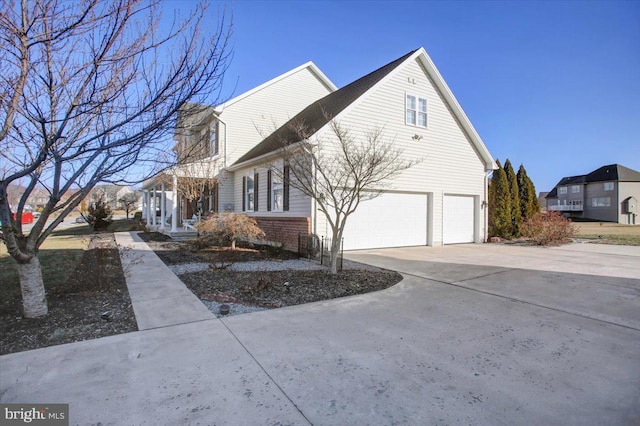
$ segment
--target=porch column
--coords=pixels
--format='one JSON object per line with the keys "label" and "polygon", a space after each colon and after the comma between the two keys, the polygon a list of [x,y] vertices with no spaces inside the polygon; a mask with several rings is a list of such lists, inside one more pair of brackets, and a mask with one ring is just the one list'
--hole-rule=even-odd
{"label": "porch column", "polygon": [[156,216],[157,206],[157,197],[155,185],[152,189],[152,225],[156,226],[157,222]]}
{"label": "porch column", "polygon": [[171,227],[171,232],[177,232],[177,227],[178,205],[178,200],[177,187],[178,183],[177,181],[177,177],[174,173],[172,184],[172,204]]}
{"label": "porch column", "polygon": [[144,199],[145,205],[144,209],[146,218],[146,226],[150,226],[151,222],[150,209],[150,194],[149,190],[145,190],[144,193]]}
{"label": "porch column", "polygon": [[165,207],[166,201],[165,188],[165,184],[163,181],[161,184],[161,206],[160,204],[161,212],[161,228],[163,229],[165,228],[166,214],[166,205]]}

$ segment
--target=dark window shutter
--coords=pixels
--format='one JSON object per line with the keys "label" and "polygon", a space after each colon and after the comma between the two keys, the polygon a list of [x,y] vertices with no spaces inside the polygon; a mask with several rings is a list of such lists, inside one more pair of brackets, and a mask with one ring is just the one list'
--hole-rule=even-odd
{"label": "dark window shutter", "polygon": [[242,211],[245,211],[246,209],[246,176],[243,176],[242,187]]}
{"label": "dark window shutter", "polygon": [[258,173],[255,173],[254,176],[254,211],[258,211],[259,209],[258,203],[259,187],[259,183],[258,179],[259,177]]}
{"label": "dark window shutter", "polygon": [[290,169],[288,165],[284,165],[283,176],[283,210],[285,211],[289,211],[289,181]]}
{"label": "dark window shutter", "polygon": [[271,201],[272,181],[272,171],[268,169],[267,174],[267,211],[271,211],[271,207],[272,199]]}
{"label": "dark window shutter", "polygon": [[218,211],[219,213],[219,205],[218,184],[217,181],[214,185],[213,192],[214,202],[213,207],[213,211],[217,213]]}

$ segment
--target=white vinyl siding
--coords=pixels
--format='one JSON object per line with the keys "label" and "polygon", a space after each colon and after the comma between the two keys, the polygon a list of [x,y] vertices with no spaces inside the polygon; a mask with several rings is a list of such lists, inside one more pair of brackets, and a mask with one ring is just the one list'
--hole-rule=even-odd
{"label": "white vinyl siding", "polygon": [[226,140],[227,164],[231,165],[239,158],[274,131],[276,126],[280,126],[310,104],[332,92],[307,67],[256,92],[226,107],[219,116],[226,124]]}
{"label": "white vinyl siding", "polygon": [[[429,238],[434,245],[442,245],[442,207],[444,193],[472,195],[484,199],[484,180],[485,176],[484,163],[447,105],[439,95],[418,61],[411,61],[397,71],[394,76],[380,83],[378,89],[358,100],[337,117],[341,124],[352,132],[353,136],[360,136],[374,127],[383,128],[383,135],[387,141],[393,140],[398,147],[404,150],[404,155],[413,159],[421,159],[420,163],[405,171],[392,182],[389,182],[389,189],[396,191],[433,193],[433,203],[430,207],[433,225]],[[426,98],[428,106],[428,128],[423,128],[405,125],[405,93],[417,93]],[[316,231],[322,235],[327,235],[328,229],[325,225]],[[325,130],[321,137],[330,138],[330,133]],[[484,235],[484,229],[480,229],[477,235]],[[415,139],[416,134],[422,138]],[[484,212],[478,209],[477,214]],[[480,220],[482,227],[485,221]]]}

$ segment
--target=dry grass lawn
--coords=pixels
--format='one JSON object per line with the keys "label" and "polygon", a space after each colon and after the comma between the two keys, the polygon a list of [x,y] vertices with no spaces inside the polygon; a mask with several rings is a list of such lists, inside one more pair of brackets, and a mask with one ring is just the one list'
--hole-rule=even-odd
{"label": "dry grass lawn", "polygon": [[640,246],[640,225],[627,225],[614,223],[600,222],[576,222],[575,225],[577,231],[575,236],[579,238],[592,239],[596,242],[608,244],[631,245]]}

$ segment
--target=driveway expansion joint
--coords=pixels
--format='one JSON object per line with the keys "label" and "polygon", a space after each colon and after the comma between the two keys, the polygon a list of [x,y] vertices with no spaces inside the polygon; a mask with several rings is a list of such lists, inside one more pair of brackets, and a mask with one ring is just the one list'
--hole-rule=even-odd
{"label": "driveway expansion joint", "polygon": [[240,345],[256,364],[280,391],[284,396],[293,406],[302,417],[307,421],[309,425],[313,426],[313,424],[300,408],[285,391],[282,387],[257,359],[254,355],[243,343],[231,329],[228,325],[223,319],[224,318],[219,318],[219,320],[229,332],[238,343]]}

